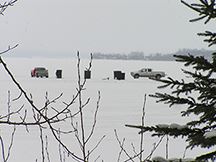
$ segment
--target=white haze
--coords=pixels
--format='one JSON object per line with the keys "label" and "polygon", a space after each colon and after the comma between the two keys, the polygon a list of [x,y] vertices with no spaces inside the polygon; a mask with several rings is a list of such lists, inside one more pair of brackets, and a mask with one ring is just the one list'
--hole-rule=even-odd
{"label": "white haze", "polygon": [[[157,53],[173,53],[184,48],[196,49],[207,48],[207,44],[203,42],[203,38],[197,36],[197,33],[209,30],[214,30],[214,24],[210,23],[204,26],[204,22],[190,23],[189,20],[198,17],[196,13],[181,3],[181,0],[168,0],[158,1],[154,0],[150,1],[144,0],[93,0],[89,1],[81,0],[66,0],[62,1],[56,0],[24,0],[16,2],[13,7],[9,7],[0,18],[1,40],[5,40],[0,43],[0,51],[2,51],[10,45],[19,44],[19,47],[13,55],[17,57],[22,56],[71,56],[75,55],[78,50],[85,54],[97,52],[108,53],[129,53],[133,51],[142,51],[146,54]],[[188,3],[196,2],[193,0],[187,0]]]}

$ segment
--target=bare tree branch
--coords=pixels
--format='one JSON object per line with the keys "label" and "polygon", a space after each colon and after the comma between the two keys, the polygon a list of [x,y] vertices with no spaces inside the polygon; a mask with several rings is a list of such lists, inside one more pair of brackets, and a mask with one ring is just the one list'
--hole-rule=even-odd
{"label": "bare tree branch", "polygon": [[[4,51],[0,52],[0,56],[1,55],[10,51],[14,49],[19,45],[17,44],[13,46],[11,47],[12,46],[8,46],[8,48]],[[1,10],[0,13],[1,15]],[[1,7],[1,6],[0,5],[0,7]]]}
{"label": "bare tree branch", "polygon": [[10,155],[12,148],[14,140],[15,132],[16,132],[16,128],[14,125],[14,128],[12,132],[11,137],[10,143],[7,153],[7,154],[6,156],[5,150],[4,141],[2,137],[3,136],[0,136],[0,140],[2,153],[3,162],[7,162],[10,156]]}
{"label": "bare tree branch", "polygon": [[[124,149],[123,145],[121,145],[121,143],[117,133],[117,131],[115,128],[114,133],[115,131],[115,136],[118,142],[121,149],[129,159],[130,160],[133,162],[134,162],[133,158],[130,156],[128,152]],[[122,140],[125,141],[125,139]],[[124,143],[123,141],[122,143]]]}
{"label": "bare tree branch", "polygon": [[[28,96],[26,92],[16,80],[10,71],[7,67],[6,63],[5,63],[1,57],[0,56],[0,61],[2,64],[4,68],[12,80],[18,88],[24,95],[24,96],[28,102],[32,107],[44,121],[41,121],[40,124],[45,123],[43,124],[48,124],[50,130],[55,138],[64,148],[68,153],[74,160],[78,160],[82,161],[82,158],[79,157],[69,150],[65,144],[61,141],[59,139],[56,133],[56,131],[52,125],[52,122],[60,122],[59,120],[53,121],[54,117],[49,118],[42,113],[39,108],[36,107],[32,101]],[[5,124],[24,125],[35,125],[39,124],[38,122],[34,123],[28,123],[22,122],[18,123],[14,122],[9,123],[5,122]],[[60,115],[59,113],[58,115]],[[56,118],[56,115],[55,116]]]}
{"label": "bare tree branch", "polygon": [[46,141],[46,146],[45,151],[46,149],[47,158],[48,162],[52,162],[50,161],[50,157],[48,149],[48,137],[47,136],[45,137]]}
{"label": "bare tree branch", "polygon": [[88,137],[85,142],[86,143],[89,141],[92,136],[94,132],[97,120],[97,115],[99,107],[100,100],[101,96],[100,95],[100,91],[98,91],[98,98],[95,112],[94,117],[93,121],[94,119],[91,131]]}
{"label": "bare tree branch", "polygon": [[[144,126],[145,124],[145,113],[146,99],[146,93],[144,96],[144,100],[142,112],[142,116],[141,125]],[[143,145],[144,137],[144,133],[141,133],[140,138],[141,138],[140,141],[140,152],[144,152],[143,151]],[[142,153],[140,155],[140,161],[142,161]]]}
{"label": "bare tree branch", "polygon": [[3,13],[9,6],[13,6],[15,2],[19,1],[17,0],[12,0],[8,2],[4,2],[3,4],[0,4],[0,14],[3,15]]}
{"label": "bare tree branch", "polygon": [[156,149],[158,148],[162,141],[165,136],[166,135],[162,136],[158,142],[159,143],[155,143],[152,150],[148,156],[146,157],[144,161],[146,161],[150,159],[151,159],[152,156]]}

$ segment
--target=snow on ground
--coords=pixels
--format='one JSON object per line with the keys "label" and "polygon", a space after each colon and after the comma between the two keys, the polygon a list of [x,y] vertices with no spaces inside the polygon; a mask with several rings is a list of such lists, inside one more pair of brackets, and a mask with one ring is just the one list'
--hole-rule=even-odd
{"label": "snow on ground", "polygon": [[[106,162],[117,161],[118,156],[120,149],[113,130],[116,129],[120,139],[126,138],[126,142],[125,147],[132,152],[131,142],[139,149],[139,140],[140,138],[138,134],[139,130],[128,128],[123,125],[128,124],[140,125],[141,121],[141,112],[145,93],[146,95],[161,91],[156,87],[162,84],[146,78],[134,79],[130,76],[129,72],[145,67],[153,68],[155,70],[165,71],[166,74],[177,79],[185,77],[181,72],[182,64],[174,62],[146,61],[131,61],[109,60],[93,60],[93,66],[91,70],[91,78],[87,82],[83,98],[91,97],[91,100],[86,111],[87,130],[91,123],[92,115],[96,107],[97,95],[99,90],[101,93],[101,99],[97,122],[97,126],[92,143],[96,143],[103,135],[107,136],[95,152],[94,157],[100,155],[100,159]],[[36,105],[41,106],[44,104],[46,92],[49,92],[49,97],[55,97],[63,93],[61,100],[67,102],[72,97],[76,90],[77,82],[77,59],[73,58],[46,59],[34,58],[6,58],[5,60],[15,77],[26,91],[32,95]],[[27,134],[24,127],[17,132],[13,152],[11,156],[11,161],[34,161],[36,158],[40,158],[40,151],[38,153],[38,148],[40,149],[40,143],[37,137],[38,132],[32,128]],[[179,106],[174,108],[170,108],[166,105],[156,103],[154,98],[147,97],[145,125],[165,124],[169,125],[173,123],[184,125],[187,119],[181,118],[179,113],[183,108]],[[11,93],[11,97],[14,98],[18,96],[19,92],[1,66],[0,71],[0,107],[6,106],[7,102],[7,96],[9,90]],[[185,150],[184,140],[180,139],[176,140],[170,139],[169,144],[169,157],[173,157],[182,158]],[[37,66],[45,66],[49,71],[49,78],[31,78],[30,73],[31,69]],[[144,142],[144,157],[150,154],[154,143],[160,139],[150,137],[147,132]],[[113,70],[120,70],[125,72],[125,80],[113,80]],[[165,147],[166,141],[164,140],[155,152],[154,156],[160,156],[165,157]],[[192,157],[204,151],[197,149],[193,151],[188,150],[185,157]],[[81,60],[81,75],[83,78],[85,67],[88,67],[89,60]],[[56,79],[55,72],[58,69],[62,69],[62,79]],[[65,139],[76,151],[80,147],[74,147],[71,139]],[[51,153],[52,157],[56,159],[59,158],[56,153]],[[0,131],[7,134],[7,130],[5,129]],[[103,80],[109,76],[110,80]],[[171,90],[167,89],[162,91],[168,92]],[[19,105],[11,105],[14,106],[21,106]],[[123,159],[127,159],[125,156]]]}
{"label": "snow on ground", "polygon": [[211,130],[210,132],[206,132],[204,135],[205,138],[209,138],[216,137],[216,130]]}

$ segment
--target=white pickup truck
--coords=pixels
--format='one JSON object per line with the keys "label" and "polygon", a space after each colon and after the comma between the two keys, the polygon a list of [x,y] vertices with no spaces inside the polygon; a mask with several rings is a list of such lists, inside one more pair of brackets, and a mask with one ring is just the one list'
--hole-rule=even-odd
{"label": "white pickup truck", "polygon": [[159,71],[153,71],[152,69],[148,68],[144,68],[140,69],[141,70],[131,72],[130,74],[136,79],[140,77],[146,77],[151,78],[160,79],[160,78],[165,76],[165,72]]}

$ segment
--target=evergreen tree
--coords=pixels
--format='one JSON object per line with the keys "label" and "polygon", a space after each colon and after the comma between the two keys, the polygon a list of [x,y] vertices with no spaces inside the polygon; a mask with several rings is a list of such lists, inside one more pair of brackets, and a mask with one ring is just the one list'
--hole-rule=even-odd
{"label": "evergreen tree", "polygon": [[[169,126],[160,124],[155,126],[132,126],[141,129],[142,133],[147,131],[152,132],[152,136],[161,136],[168,135],[174,137],[184,137],[188,143],[188,148],[192,149],[195,147],[207,148],[211,148],[216,145],[216,80],[213,76],[215,75],[216,71],[216,53],[212,53],[212,59],[210,60],[205,59],[204,56],[193,56],[192,54],[182,55],[175,55],[176,61],[184,63],[185,67],[193,67],[194,71],[182,70],[185,75],[190,77],[190,79],[184,80],[177,80],[170,78],[159,80],[164,84],[158,88],[171,88],[172,90],[171,94],[165,93],[157,93],[151,96],[156,98],[158,102],[162,102],[169,105],[171,107],[178,104],[185,105],[186,108],[185,111],[181,112],[182,117],[193,115],[197,116],[196,120],[188,122],[184,126],[175,124],[167,125]],[[181,0],[182,3],[199,14],[199,17],[189,21],[193,22],[203,20],[205,24],[212,20],[216,18],[216,7],[215,0],[200,0],[192,4]],[[211,46],[216,44],[216,33],[205,31],[206,32],[197,34],[205,37],[205,41]],[[196,161],[207,161],[212,160],[213,162],[216,158],[216,150],[210,152],[204,153],[196,158]]]}

